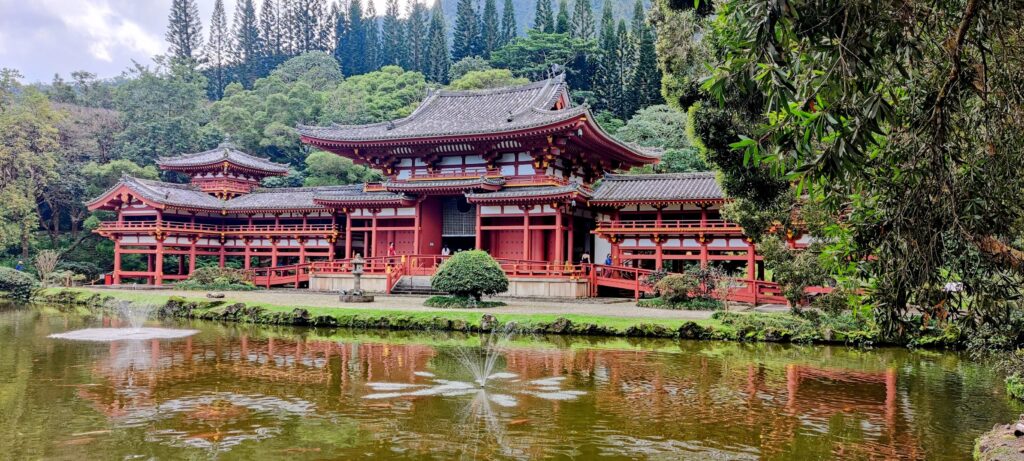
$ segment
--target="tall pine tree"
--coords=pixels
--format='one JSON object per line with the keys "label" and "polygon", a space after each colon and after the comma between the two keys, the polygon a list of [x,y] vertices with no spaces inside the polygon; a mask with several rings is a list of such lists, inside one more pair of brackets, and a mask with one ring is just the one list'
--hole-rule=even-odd
{"label": "tall pine tree", "polygon": [[574,9],[571,22],[571,37],[586,41],[593,40],[595,37],[593,9],[589,0],[575,0]]}
{"label": "tall pine tree", "polygon": [[448,47],[446,27],[440,0],[438,0],[432,10],[428,34],[426,57],[425,75],[428,80],[440,83],[447,83],[452,60]]}
{"label": "tall pine tree", "polygon": [[480,22],[476,12],[474,11],[473,0],[458,0],[456,11],[455,25],[453,30],[451,59],[456,62],[464,58],[476,55],[476,50],[478,46],[480,38],[480,32],[478,28]]}
{"label": "tall pine tree", "polygon": [[228,30],[223,0],[215,0],[210,23],[210,35],[204,50],[205,63],[210,67],[210,76],[209,83],[212,89],[211,93],[216,100],[221,98],[225,87],[228,83],[228,67],[231,62],[231,39]]}
{"label": "tall pine tree", "polygon": [[340,63],[344,74],[349,76],[362,74],[367,71],[366,60],[366,29],[364,25],[361,0],[351,0],[347,14],[348,21],[338,42],[336,53],[340,53]]}
{"label": "tall pine tree", "polygon": [[570,33],[570,16],[568,10],[568,4],[567,0],[560,0],[558,12],[556,18],[555,33]]}
{"label": "tall pine tree", "polygon": [[404,53],[408,44],[404,41],[405,31],[401,20],[399,17],[399,7],[398,0],[387,0],[385,15],[382,22],[382,28],[381,47],[379,60],[381,65],[402,65],[405,61]]}
{"label": "tall pine tree", "polygon": [[501,32],[499,38],[499,47],[503,46],[513,40],[518,34],[514,6],[512,0],[504,0],[502,20],[501,23]]}
{"label": "tall pine tree", "polygon": [[365,69],[368,72],[373,71],[379,68],[380,38],[380,31],[375,8],[374,0],[368,0],[364,22],[366,40]]}
{"label": "tall pine tree", "polygon": [[632,70],[635,66],[635,57],[634,48],[632,45],[632,37],[629,32],[627,24],[624,19],[620,19],[616,31],[616,40],[618,44],[618,52],[616,53],[618,60],[616,67],[618,72],[615,77],[623,93],[614,111],[621,120],[628,120],[629,108],[626,100],[626,96],[625,92],[629,83]]}
{"label": "tall pine tree", "polygon": [[621,50],[618,41],[618,36],[616,32],[611,0],[605,0],[602,15],[599,42],[599,70],[597,74],[596,89],[598,100],[597,109],[615,111],[621,104],[623,83],[620,77],[621,73],[619,65],[621,61],[619,54]]}
{"label": "tall pine tree", "polygon": [[282,45],[282,25],[279,21],[280,13],[280,5],[278,0],[263,0],[260,11],[260,37],[263,48],[262,53],[265,57],[279,56],[283,54]]}
{"label": "tall pine tree", "polygon": [[289,47],[291,52],[295,54],[300,54],[305,52],[325,49],[324,38],[324,26],[323,21],[326,16],[325,11],[325,0],[286,0],[285,4],[287,8],[287,25],[291,42]]}
{"label": "tall pine tree", "polygon": [[202,35],[202,26],[197,5],[195,0],[173,0],[168,19],[169,23],[165,37],[169,45],[169,52],[172,57],[180,61],[195,64],[199,61],[203,42]]}
{"label": "tall pine tree", "polygon": [[249,89],[259,76],[259,62],[262,46],[260,42],[259,29],[255,7],[253,0],[239,0],[236,6],[233,21],[233,59],[238,66],[240,82]]}
{"label": "tall pine tree", "polygon": [[419,0],[413,0],[409,7],[409,13],[405,23],[406,38],[407,40],[405,56],[405,61],[403,65],[405,69],[417,71],[426,74],[427,64],[426,52],[428,40],[430,13],[424,4]]}
{"label": "tall pine tree", "polygon": [[500,24],[497,12],[496,0],[485,0],[483,11],[481,33],[481,55],[485,58],[489,58],[491,52],[500,46],[501,36]]}
{"label": "tall pine tree", "polygon": [[555,29],[555,22],[552,9],[551,0],[537,0],[534,23],[533,29],[545,33],[554,33]]}
{"label": "tall pine tree", "polygon": [[636,10],[640,12],[639,15],[634,14],[634,24],[639,24],[638,30],[634,30],[634,37],[636,53],[636,64],[633,70],[626,93],[627,107],[629,111],[627,115],[631,117],[637,111],[648,106],[665,102],[661,94],[661,73],[657,66],[654,31],[645,21],[642,0],[637,0]]}

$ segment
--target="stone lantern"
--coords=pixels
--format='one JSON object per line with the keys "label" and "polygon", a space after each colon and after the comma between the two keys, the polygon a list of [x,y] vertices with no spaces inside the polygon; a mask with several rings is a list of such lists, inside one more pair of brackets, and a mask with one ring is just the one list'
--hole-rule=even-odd
{"label": "stone lantern", "polygon": [[358,252],[350,262],[352,264],[353,286],[352,290],[347,291],[343,290],[340,295],[339,300],[342,302],[348,302],[352,303],[359,302],[373,302],[375,297],[365,295],[361,287],[361,277],[364,272],[365,261]]}

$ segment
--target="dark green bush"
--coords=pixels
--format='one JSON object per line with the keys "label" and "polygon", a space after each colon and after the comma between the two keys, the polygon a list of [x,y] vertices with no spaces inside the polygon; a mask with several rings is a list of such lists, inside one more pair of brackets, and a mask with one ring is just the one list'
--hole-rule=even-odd
{"label": "dark green bush", "polygon": [[91,281],[99,279],[104,272],[100,266],[92,262],[80,261],[60,261],[55,269],[59,270],[68,271],[85,276],[87,281]]}
{"label": "dark green bush", "polygon": [[711,298],[691,298],[678,303],[668,303],[662,297],[639,300],[637,304],[640,307],[667,309],[674,310],[720,310],[723,306],[722,302]]}
{"label": "dark green bush", "polygon": [[0,267],[0,292],[4,292],[8,298],[23,301],[28,301],[33,295],[37,286],[36,280],[32,275],[7,267]]}
{"label": "dark green bush", "polygon": [[199,290],[253,290],[257,289],[251,281],[248,274],[241,270],[229,268],[211,267],[202,267],[197,269],[185,280],[176,284],[176,288]]}
{"label": "dark green bush", "polygon": [[446,292],[458,297],[471,298],[478,303],[482,295],[492,295],[508,291],[508,278],[497,262],[488,253],[478,250],[457,252],[442,264],[431,279],[431,286],[436,290]]}
{"label": "dark green bush", "polygon": [[428,307],[443,308],[484,308],[497,307],[507,305],[503,302],[497,301],[477,301],[469,297],[451,296],[433,296],[424,301],[424,306]]}
{"label": "dark green bush", "polygon": [[699,289],[699,280],[691,274],[685,273],[681,274],[670,274],[665,276],[655,285],[655,289],[660,295],[666,304],[679,304],[691,299],[693,293]]}

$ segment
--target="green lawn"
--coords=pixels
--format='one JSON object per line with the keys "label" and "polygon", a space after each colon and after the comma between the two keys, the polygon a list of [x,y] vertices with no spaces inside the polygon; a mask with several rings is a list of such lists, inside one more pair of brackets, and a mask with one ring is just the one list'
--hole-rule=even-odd
{"label": "green lawn", "polygon": [[[307,310],[311,316],[329,316],[340,320],[359,319],[403,318],[415,321],[424,321],[436,319],[459,320],[472,324],[478,323],[482,315],[488,313],[487,308],[476,311],[454,311],[441,309],[429,311],[387,310],[379,309],[352,309],[341,307],[316,307],[299,304],[291,305],[279,305],[252,301],[244,303],[249,306],[258,306],[270,313],[289,313],[298,308]],[[563,315],[551,314],[494,314],[502,323],[513,322],[525,326],[554,322],[561,317],[575,324],[593,324],[598,326],[623,332],[630,327],[642,324],[658,325],[671,330],[675,330],[685,323],[694,323],[705,328],[710,327],[721,332],[730,328],[715,319],[670,319],[639,317],[596,316],[567,314]],[[172,296],[156,292],[93,291],[77,289],[49,289],[46,294],[51,295],[64,291],[76,292],[80,297],[97,293],[128,301],[158,305],[164,305]],[[186,300],[201,303],[206,303],[212,301],[204,297],[185,297]],[[229,304],[240,302],[229,297],[217,300]],[[351,322],[341,321],[345,325]]]}

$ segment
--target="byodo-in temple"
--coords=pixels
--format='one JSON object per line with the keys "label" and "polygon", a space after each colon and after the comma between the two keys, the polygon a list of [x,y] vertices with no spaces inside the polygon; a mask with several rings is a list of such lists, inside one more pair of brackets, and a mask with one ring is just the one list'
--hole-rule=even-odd
{"label": "byodo-in temple", "polygon": [[[187,278],[199,263],[237,266],[252,271],[257,285],[308,287],[314,290],[339,290],[352,286],[350,259],[357,254],[367,259],[362,287],[372,291],[392,292],[422,284],[449,253],[472,248],[486,250],[502,264],[510,278],[509,296],[560,297],[572,298],[649,291],[643,279],[656,267],[679,272],[688,264],[719,264],[738,276],[737,299],[753,302],[778,301],[777,288],[765,281],[755,245],[745,238],[739,226],[721,219],[719,209],[726,200],[712,173],[629,175],[620,172],[659,161],[657,157],[613,139],[597,125],[587,106],[572,105],[563,76],[521,86],[481,91],[435,91],[407,118],[366,125],[299,126],[297,131],[304,143],[379,170],[386,178],[382,182],[353,185],[293,188],[260,188],[262,178],[285,175],[289,167],[256,157],[227,144],[205,152],[160,159],[159,167],[189,176],[188,185],[127,177],[88,204],[90,209],[115,211],[116,219],[102,223],[96,231],[115,242],[115,265],[108,283],[142,282],[158,285]],[[807,237],[790,236],[791,245],[801,246]],[[126,270],[126,258],[138,258]]]}

